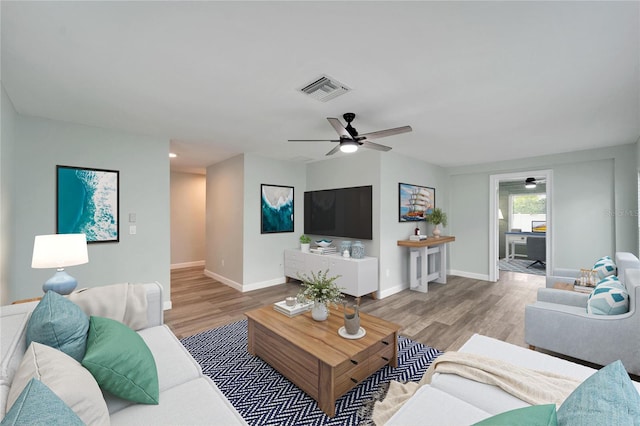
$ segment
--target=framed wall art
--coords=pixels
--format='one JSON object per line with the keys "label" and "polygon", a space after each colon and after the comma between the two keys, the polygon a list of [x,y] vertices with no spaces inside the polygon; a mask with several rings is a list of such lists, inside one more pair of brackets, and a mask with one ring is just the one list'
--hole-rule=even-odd
{"label": "framed wall art", "polygon": [[272,233],[294,232],[294,187],[273,185],[261,184],[261,234]]}
{"label": "framed wall art", "polygon": [[435,206],[435,188],[403,183],[399,183],[399,222],[406,222],[425,221],[428,214],[430,214]]}
{"label": "framed wall art", "polygon": [[60,234],[77,233],[85,233],[88,243],[113,242],[119,242],[119,171],[57,165],[56,174],[56,232]]}

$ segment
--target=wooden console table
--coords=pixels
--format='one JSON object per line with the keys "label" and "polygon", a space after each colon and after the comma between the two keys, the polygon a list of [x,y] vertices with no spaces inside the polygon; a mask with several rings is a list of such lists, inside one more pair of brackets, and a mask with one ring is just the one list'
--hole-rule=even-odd
{"label": "wooden console table", "polygon": [[[409,271],[410,277],[410,289],[423,292],[428,292],[428,282],[433,281],[439,283],[446,283],[446,247],[449,242],[455,241],[455,237],[451,236],[441,236],[439,237],[430,237],[422,241],[400,240],[396,243],[399,246],[409,247],[410,251]],[[439,262],[436,263],[436,254],[439,254]]]}

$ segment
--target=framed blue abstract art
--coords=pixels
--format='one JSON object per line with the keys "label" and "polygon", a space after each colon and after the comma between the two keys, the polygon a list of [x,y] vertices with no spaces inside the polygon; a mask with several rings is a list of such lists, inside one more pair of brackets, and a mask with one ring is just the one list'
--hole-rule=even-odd
{"label": "framed blue abstract art", "polygon": [[88,243],[109,242],[119,242],[119,171],[57,165],[56,173],[56,232],[60,234],[77,233],[85,233]]}
{"label": "framed blue abstract art", "polygon": [[272,233],[294,232],[294,187],[261,184],[261,234]]}

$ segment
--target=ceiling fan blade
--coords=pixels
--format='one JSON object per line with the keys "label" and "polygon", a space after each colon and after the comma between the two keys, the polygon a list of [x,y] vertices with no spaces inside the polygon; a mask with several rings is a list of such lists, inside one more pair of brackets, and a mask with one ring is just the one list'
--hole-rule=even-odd
{"label": "ceiling fan blade", "polygon": [[288,142],[340,142],[340,140],[288,140]]}
{"label": "ceiling fan blade", "polygon": [[376,150],[383,151],[389,151],[393,148],[387,146],[367,141],[368,140],[363,140],[358,142],[362,144],[363,148],[364,147]]}
{"label": "ceiling fan blade", "polygon": [[330,118],[328,117],[327,119],[332,126],[335,130],[340,136],[341,138],[343,137],[351,139],[353,139],[351,135],[341,123],[338,118]]}
{"label": "ceiling fan blade", "polygon": [[337,145],[331,150],[325,155],[327,156],[332,155],[338,151],[340,150],[340,144]]}
{"label": "ceiling fan blade", "polygon": [[384,130],[358,135],[358,139],[363,137],[367,139],[376,139],[394,135],[413,131],[410,125],[401,127]]}

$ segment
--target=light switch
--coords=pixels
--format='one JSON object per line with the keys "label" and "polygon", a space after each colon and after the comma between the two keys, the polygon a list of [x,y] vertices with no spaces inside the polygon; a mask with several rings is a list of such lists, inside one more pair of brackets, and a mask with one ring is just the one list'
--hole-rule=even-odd
{"label": "light switch", "polygon": [[131,235],[135,235],[136,233],[136,226],[134,225],[130,225],[129,230],[129,234]]}
{"label": "light switch", "polygon": [[135,223],[136,221],[136,213],[129,213],[129,222],[131,223]]}

